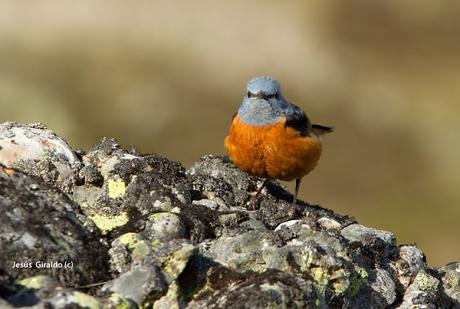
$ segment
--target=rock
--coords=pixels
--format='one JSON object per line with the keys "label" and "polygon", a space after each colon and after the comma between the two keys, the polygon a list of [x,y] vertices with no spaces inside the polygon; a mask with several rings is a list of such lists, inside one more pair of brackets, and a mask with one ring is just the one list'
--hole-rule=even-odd
{"label": "rock", "polygon": [[114,293],[108,298],[104,299],[101,303],[104,309],[137,309],[139,308],[138,304],[131,299],[123,295]]}
{"label": "rock", "polygon": [[41,275],[27,278],[18,281],[9,287],[11,292],[10,295],[5,298],[5,306],[0,299],[0,308],[10,308],[9,306],[24,308],[24,307],[31,308],[67,308],[71,307],[82,308],[92,308],[97,309],[102,308],[101,304],[98,299],[88,294],[73,290],[64,288],[57,280],[49,276]]}
{"label": "rock", "polygon": [[19,171],[0,167],[0,283],[2,278],[2,274],[7,273],[17,280],[36,275],[49,275],[70,286],[83,285],[105,280],[107,276],[107,247],[92,222],[79,211],[78,206],[59,190],[52,188],[35,177],[28,176]]}
{"label": "rock", "polygon": [[275,244],[269,233],[265,233],[258,231],[250,231],[250,232],[239,234],[238,233],[227,235],[225,234],[218,238],[213,244],[210,250],[210,254],[216,261],[225,265],[238,271],[246,271],[250,270],[258,272],[261,272],[267,269],[268,260],[270,256],[271,245]]}
{"label": "rock", "polygon": [[297,219],[302,217],[303,212],[305,211],[305,207],[300,205],[300,203],[292,206],[292,203],[285,201],[274,201],[270,199],[266,200],[265,199],[260,202],[260,206],[258,210],[258,216],[263,223],[270,229],[275,229],[279,225],[284,222]]}
{"label": "rock", "polygon": [[152,251],[159,247],[163,243],[159,242],[150,242],[141,235],[136,233],[126,233],[115,239],[112,243],[109,252],[111,269],[113,273],[123,273],[129,270],[133,264],[135,265],[142,264],[143,260],[152,253]]}
{"label": "rock", "polygon": [[144,230],[142,232],[143,236],[150,240],[158,240],[163,242],[168,240],[181,238],[185,238],[186,232],[186,228],[184,224],[179,216],[173,213],[163,212],[151,214],[146,221]]}
{"label": "rock", "polygon": [[197,247],[185,239],[176,239],[165,242],[149,241],[140,235],[135,233],[128,233],[119,237],[112,242],[112,246],[109,251],[111,268],[114,273],[122,273],[139,265],[150,264],[158,265],[164,271],[169,283],[177,278],[186,266],[189,259],[198,252]]}
{"label": "rock", "polygon": [[284,272],[296,273],[300,275],[304,278],[309,278],[320,294],[322,298],[327,298],[327,295],[336,299],[342,298],[346,295],[353,295],[349,298],[353,301],[353,297],[359,294],[362,285],[370,285],[367,272],[364,274],[359,273],[362,270],[352,264],[348,255],[348,250],[338,240],[323,232],[318,232],[312,231],[308,226],[294,225],[290,226],[299,230],[294,232],[296,236],[281,247],[276,249],[271,255],[269,261],[268,268],[273,269],[277,269]]}
{"label": "rock", "polygon": [[440,281],[436,278],[424,271],[420,271],[417,275],[414,280],[407,289],[404,295],[403,301],[399,308],[428,308],[432,309],[439,308],[446,308],[441,305],[440,295],[441,291],[440,289],[441,285]]}
{"label": "rock", "polygon": [[153,302],[161,297],[166,292],[166,284],[162,272],[155,266],[140,266],[132,269],[124,273],[103,287],[101,292],[114,294],[133,301],[139,306],[146,306],[149,304],[153,304]]}
{"label": "rock", "polygon": [[[101,289],[100,293],[105,295],[109,292],[109,298],[113,298],[114,294],[120,295],[125,299],[131,300],[140,306],[149,307],[155,302],[156,306],[165,306],[180,301],[182,297],[177,293],[177,281],[179,277],[183,272],[191,258],[198,253],[198,248],[185,239],[175,239],[157,243],[148,241],[140,235],[135,233],[128,233],[119,237],[112,242],[112,247],[110,251],[112,269],[117,272],[122,274],[112,282]],[[130,284],[131,280],[137,280],[135,284]],[[145,285],[149,287],[144,291]],[[133,286],[132,290],[129,286]]]}
{"label": "rock", "polygon": [[162,270],[166,273],[167,281],[170,282],[177,279],[181,274],[187,265],[188,261],[198,252],[198,248],[190,242],[183,240],[173,240],[168,242],[163,246],[159,248],[155,255],[157,257]]}
{"label": "rock", "polygon": [[206,240],[206,239],[215,238],[221,231],[222,226],[221,225],[220,215],[224,214],[217,211],[214,211],[205,206],[193,203],[184,208],[180,209],[180,215],[183,221],[186,226],[187,232],[187,238],[195,242],[199,243]]}
{"label": "rock", "polygon": [[288,228],[296,224],[301,224],[302,221],[298,219],[296,220],[292,220],[284,222],[280,224],[275,228],[275,232],[279,231],[284,228]]}
{"label": "rock", "polygon": [[420,249],[415,246],[411,245],[404,245],[399,248],[399,257],[396,261],[391,263],[391,267],[393,268],[395,273],[397,277],[398,282],[401,286],[401,291],[404,291],[408,287],[415,277],[421,270],[426,271],[425,257]]}
{"label": "rock", "polygon": [[326,306],[325,300],[321,297],[311,282],[289,273],[282,272],[274,270],[269,270],[259,274],[249,273],[238,273],[225,271],[225,269],[217,268],[209,273],[209,285],[212,292],[204,295],[198,299],[192,301],[188,304],[188,308],[298,308],[314,308]]}
{"label": "rock", "polygon": [[227,205],[231,206],[242,205],[249,199],[250,194],[248,193],[257,191],[257,179],[249,175],[238,170],[231,162],[228,157],[224,157],[208,155],[203,157],[200,161],[194,164],[186,173],[191,176],[193,195],[199,199],[211,192],[217,197],[221,198]]}
{"label": "rock", "polygon": [[341,234],[353,247],[357,246],[362,248],[363,250],[367,250],[374,255],[376,259],[383,259],[387,258],[391,256],[397,252],[397,248],[395,235],[392,233],[371,228],[369,228],[359,224],[353,224],[346,227],[341,230]]}
{"label": "rock", "polygon": [[103,309],[101,302],[97,298],[87,294],[77,291],[68,290],[70,291],[60,291],[56,293],[53,297],[45,299],[44,304],[44,308],[54,308],[59,309],[74,308]]}
{"label": "rock", "polygon": [[203,199],[199,200],[194,200],[193,203],[195,205],[201,205],[207,207],[212,210],[218,210],[219,208],[219,204],[216,202],[210,199]]}
{"label": "rock", "polygon": [[334,219],[326,217],[323,217],[318,219],[318,222],[322,228],[327,229],[338,229],[342,226],[341,223]]}
{"label": "rock", "polygon": [[47,298],[49,294],[53,292],[53,289],[60,288],[61,286],[57,280],[49,276],[43,275],[39,275],[37,276],[25,278],[14,283],[13,285],[9,286],[10,291],[9,295],[5,298],[9,304],[11,304],[16,307],[31,306],[43,304],[43,299]]}
{"label": "rock", "polygon": [[179,309],[185,307],[185,304],[181,295],[178,285],[174,282],[169,286],[168,293],[153,304],[153,308],[156,309]]}
{"label": "rock", "polygon": [[239,224],[239,226],[243,228],[244,230],[251,231],[251,230],[264,232],[267,231],[267,227],[264,225],[262,221],[255,219],[249,218],[249,220],[244,221]]}
{"label": "rock", "polygon": [[11,305],[5,300],[1,298],[0,299],[0,308],[7,309],[12,309],[15,308]]}
{"label": "rock", "polygon": [[454,308],[460,308],[460,262],[454,262],[447,265],[439,269],[439,273],[441,274],[441,279],[444,290],[447,297],[446,302],[452,303],[452,306],[457,306]]}
{"label": "rock", "polygon": [[80,172],[80,176],[84,179],[85,183],[74,188],[73,197],[81,207],[85,214],[96,224],[103,234],[107,234],[129,225],[133,226],[144,217],[159,211],[169,211],[178,205],[183,207],[191,202],[190,184],[185,175],[185,170],[179,163],[171,162],[164,158],[152,155],[144,156],[123,150],[114,140],[104,139],[83,157],[84,166]]}
{"label": "rock", "polygon": [[36,124],[24,125],[12,122],[7,122],[0,125],[0,163],[7,167],[19,169],[26,173],[40,177],[49,184],[60,188],[64,191],[70,193],[78,180],[77,173],[81,163],[77,156],[68,144],[54,133],[41,124]]}
{"label": "rock", "polygon": [[[0,126],[0,141],[12,149],[21,150],[21,160],[3,161],[11,166],[0,166],[0,309],[27,305],[43,308],[285,308],[460,308],[460,263],[452,263],[440,268],[428,267],[422,251],[414,245],[397,245],[394,234],[361,225],[353,219],[324,208],[299,201],[292,206],[292,195],[276,181],[269,181],[250,209],[245,204],[264,180],[249,175],[236,168],[227,157],[207,155],[186,171],[181,164],[156,155],[145,155],[122,149],[113,139],[103,139],[88,152],[75,154],[65,142],[43,127],[7,123]],[[59,267],[59,262],[72,261],[73,268]],[[42,142],[42,138],[61,141],[54,145]],[[47,267],[35,267],[36,261],[49,262]],[[30,158],[27,152],[28,138],[32,147]],[[12,140],[13,136],[21,141],[17,147]],[[13,262],[22,263],[13,268]]]}
{"label": "rock", "polygon": [[379,297],[381,307],[386,307],[392,305],[396,300],[397,296],[395,283],[389,273],[389,272],[381,268],[377,268],[376,271],[372,272],[371,287]]}

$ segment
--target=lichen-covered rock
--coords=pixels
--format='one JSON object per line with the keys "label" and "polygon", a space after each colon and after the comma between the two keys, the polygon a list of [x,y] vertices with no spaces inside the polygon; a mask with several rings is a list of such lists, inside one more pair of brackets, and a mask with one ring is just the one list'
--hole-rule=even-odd
{"label": "lichen-covered rock", "polygon": [[191,257],[198,253],[198,248],[190,242],[182,240],[173,240],[168,242],[163,246],[156,251],[155,256],[158,259],[161,269],[165,272],[167,281],[170,282],[177,279],[182,273]]}
{"label": "lichen-covered rock", "polygon": [[40,274],[47,274],[70,286],[83,285],[107,278],[107,248],[94,225],[79,210],[77,205],[61,192],[52,188],[38,179],[24,174],[22,172],[0,166],[0,282],[6,272],[16,280]]}
{"label": "lichen-covered rock", "polygon": [[181,218],[177,215],[173,213],[167,212],[161,212],[159,213],[155,213],[149,216],[145,223],[145,227],[141,234],[148,239],[154,241],[161,241],[163,242],[168,240],[181,238],[185,238],[186,234],[186,228]]}
{"label": "lichen-covered rock", "polygon": [[[427,266],[425,255],[414,245],[397,245],[395,234],[360,225],[353,219],[324,208],[299,201],[292,206],[292,195],[276,181],[269,181],[255,202],[248,207],[247,202],[264,180],[249,175],[236,168],[227,157],[207,155],[186,171],[180,164],[155,155],[142,155],[134,151],[123,150],[114,140],[104,139],[88,152],[75,155],[65,142],[56,147],[43,142],[44,147],[54,147],[51,158],[59,158],[71,174],[67,180],[62,179],[63,170],[56,170],[60,165],[53,161],[49,169],[39,167],[48,161],[49,151],[36,146],[43,134],[58,138],[39,126],[23,126],[11,123],[0,126],[9,146],[14,145],[11,136],[21,136],[21,145],[27,148],[27,139],[31,138],[32,152],[45,154],[17,161],[15,166],[34,176],[30,176],[16,169],[0,166],[0,308],[30,305],[41,308],[201,308],[460,308],[460,263],[452,263],[438,269]],[[28,261],[73,261],[73,269],[28,267]],[[33,172],[34,163],[40,172]]]}
{"label": "lichen-covered rock", "polygon": [[123,300],[130,300],[143,307],[150,308],[155,302],[155,307],[160,308],[174,307],[176,303],[182,302],[182,297],[178,290],[178,278],[183,272],[191,258],[197,254],[198,250],[195,246],[185,239],[172,239],[162,242],[150,241],[138,234],[134,233],[128,233],[120,236],[112,242],[112,248],[108,251],[111,257],[110,264],[115,273],[121,273],[121,275],[105,286],[101,289],[100,294],[105,296],[107,303],[113,303],[114,299],[117,295],[123,297]]}
{"label": "lichen-covered rock", "polygon": [[362,251],[367,252],[373,255],[375,259],[384,259],[390,257],[397,252],[397,248],[395,235],[392,233],[371,228],[369,228],[359,224],[352,224],[342,229],[341,234],[349,243],[353,247]]}
{"label": "lichen-covered rock", "polygon": [[43,299],[47,298],[56,288],[61,288],[61,285],[56,279],[46,275],[40,275],[26,278],[17,281],[11,285],[7,286],[9,290],[6,297],[8,303],[18,307],[37,305],[43,305]]}
{"label": "lichen-covered rock", "polygon": [[442,301],[440,297],[441,289],[441,282],[436,278],[424,271],[420,271],[417,275],[414,280],[409,286],[405,292],[402,304],[398,308],[429,308],[427,309],[446,308],[442,305]]}
{"label": "lichen-covered rock", "polygon": [[257,179],[239,171],[231,162],[228,157],[222,157],[209,155],[204,157],[190,168],[187,172],[191,179],[194,199],[200,199],[206,197],[212,200],[218,198],[223,200],[227,205],[231,206],[242,205],[250,198],[250,192],[255,192],[257,189]]}
{"label": "lichen-covered rock", "polygon": [[218,238],[212,245],[210,249],[211,256],[218,262],[239,271],[246,271],[250,270],[258,272],[261,272],[267,269],[269,260],[274,249],[274,240],[270,234],[258,231],[249,231],[249,232],[238,234],[240,233],[225,234]]}
{"label": "lichen-covered rock", "polygon": [[391,263],[391,267],[392,267],[397,278],[397,282],[400,286],[401,293],[403,291],[408,287],[415,277],[421,270],[425,271],[426,269],[425,257],[420,249],[413,245],[404,245],[399,247],[399,257],[396,261]]}
{"label": "lichen-covered rock", "polygon": [[103,293],[109,293],[112,298],[121,296],[125,299],[131,300],[139,306],[148,306],[148,304],[153,304],[153,302],[161,297],[166,292],[166,283],[163,275],[157,266],[148,266],[144,265],[142,266],[136,267],[124,273],[104,286],[101,291]]}
{"label": "lichen-covered rock", "polygon": [[29,174],[41,177],[45,181],[50,184],[58,187],[67,192],[71,192],[73,187],[78,180],[77,174],[81,163],[77,156],[68,144],[54,133],[41,124],[35,124],[25,125],[12,122],[7,122],[0,125],[0,163],[7,167],[19,169]]}
{"label": "lichen-covered rock", "polygon": [[320,295],[311,281],[302,278],[291,273],[272,270],[265,271],[259,274],[250,272],[246,273],[240,273],[222,268],[211,269],[208,275],[208,281],[207,283],[209,291],[188,304],[188,308],[294,308],[317,308],[326,307],[326,302]]}
{"label": "lichen-covered rock", "polygon": [[439,271],[444,291],[447,297],[447,301],[452,302],[452,306],[458,306],[455,308],[460,308],[460,262],[454,262],[440,268]]}
{"label": "lichen-covered rock", "polygon": [[389,306],[395,302],[397,297],[396,286],[389,272],[381,268],[377,268],[376,270],[370,273],[369,278],[371,285],[371,287],[379,297],[382,307],[386,307]]}
{"label": "lichen-covered rock", "polygon": [[103,309],[101,302],[97,298],[82,292],[70,290],[65,290],[63,291],[59,291],[51,297],[44,300],[43,308],[50,308],[61,309],[74,308],[97,309]]}
{"label": "lichen-covered rock", "polygon": [[[54,278],[44,275],[39,275],[20,280],[9,286],[9,295],[5,297],[5,303],[11,305],[15,308],[33,308],[37,309],[54,308],[84,308],[97,309],[102,308],[100,301],[97,298],[82,292],[65,288]],[[11,308],[2,304],[2,302],[0,298],[0,308]]]}
{"label": "lichen-covered rock", "polygon": [[138,309],[139,307],[137,303],[135,302],[130,298],[121,294],[113,293],[107,298],[102,300],[101,303],[103,308],[106,309]]}
{"label": "lichen-covered rock", "polygon": [[218,210],[220,206],[221,207],[225,207],[227,206],[223,203],[219,203],[210,199],[202,199],[198,200],[194,200],[192,203],[192,204],[197,205],[201,205],[207,207],[212,210]]}
{"label": "lichen-covered rock", "polygon": [[142,261],[148,256],[157,248],[163,243],[159,242],[150,242],[141,235],[136,233],[127,233],[120,236],[113,241],[109,250],[110,260],[110,265],[112,272],[116,274],[125,272],[129,270],[133,264],[142,264]]}
{"label": "lichen-covered rock", "polygon": [[185,307],[185,303],[181,294],[181,292],[176,282],[174,282],[169,286],[167,294],[158,300],[153,304],[153,308],[156,309],[179,309]]}
{"label": "lichen-covered rock", "polygon": [[83,167],[80,172],[80,177],[84,180],[84,184],[75,187],[73,197],[81,207],[84,212],[99,228],[104,235],[128,225],[134,226],[137,221],[155,212],[164,211],[169,211],[178,206],[183,206],[191,203],[191,194],[190,183],[185,176],[185,170],[180,164],[155,155],[149,155],[145,156],[123,150],[114,140],[103,139],[90,151],[83,156]]}

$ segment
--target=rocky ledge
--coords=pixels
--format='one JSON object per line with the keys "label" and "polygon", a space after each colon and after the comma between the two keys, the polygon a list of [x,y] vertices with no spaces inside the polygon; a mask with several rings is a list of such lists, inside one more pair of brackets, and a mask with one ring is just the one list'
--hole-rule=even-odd
{"label": "rocky ledge", "polygon": [[427,267],[424,254],[414,245],[398,245],[393,233],[363,226],[350,217],[337,214],[327,209],[299,201],[297,205],[291,205],[292,196],[277,182],[271,181],[259,197],[257,209],[247,210],[245,203],[262,181],[238,170],[227,157],[207,155],[187,170],[181,164],[156,155],[142,155],[133,150],[123,150],[113,139],[103,139],[88,152],[72,150],[65,141],[40,124],[24,125],[13,123],[0,124],[0,280],[0,308],[32,307],[37,308],[383,308],[460,308],[460,263],[452,263],[440,268]]}

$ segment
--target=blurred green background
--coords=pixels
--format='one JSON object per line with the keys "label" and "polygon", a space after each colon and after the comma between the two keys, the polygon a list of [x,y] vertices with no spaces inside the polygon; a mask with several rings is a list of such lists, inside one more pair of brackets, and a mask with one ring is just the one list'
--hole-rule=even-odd
{"label": "blurred green background", "polygon": [[187,167],[206,153],[224,154],[223,140],[227,133],[232,115],[236,111],[245,92],[246,80],[257,75],[269,75],[280,79],[286,98],[304,108],[315,122],[336,127],[336,132],[325,139],[324,154],[317,169],[303,181],[300,198],[355,217],[363,224],[395,232],[400,243],[416,243],[427,255],[429,264],[437,266],[460,258],[460,248],[458,220],[460,213],[460,103],[460,1],[368,1],[364,0],[334,1],[181,1],[57,1],[29,1],[5,0],[0,2],[0,121],[43,122],[77,148],[87,149],[103,136],[115,137],[126,147],[132,145],[144,152],[155,152],[180,161]]}

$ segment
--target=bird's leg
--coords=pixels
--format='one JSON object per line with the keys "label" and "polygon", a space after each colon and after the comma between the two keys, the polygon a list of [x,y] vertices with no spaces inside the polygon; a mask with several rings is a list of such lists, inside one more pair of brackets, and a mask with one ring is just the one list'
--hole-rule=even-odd
{"label": "bird's leg", "polygon": [[258,189],[255,195],[251,197],[249,201],[248,200],[248,205],[252,207],[250,208],[255,208],[257,200],[258,195],[259,195],[265,186],[269,179],[267,178],[266,178],[263,183]]}
{"label": "bird's leg", "polygon": [[301,182],[302,179],[300,178],[301,179],[296,179],[295,190],[293,201],[292,205],[294,206],[296,203],[299,190]]}
{"label": "bird's leg", "polygon": [[261,186],[260,186],[255,195],[254,198],[257,198],[258,196],[261,192],[265,186],[269,179],[267,178],[266,178]]}

